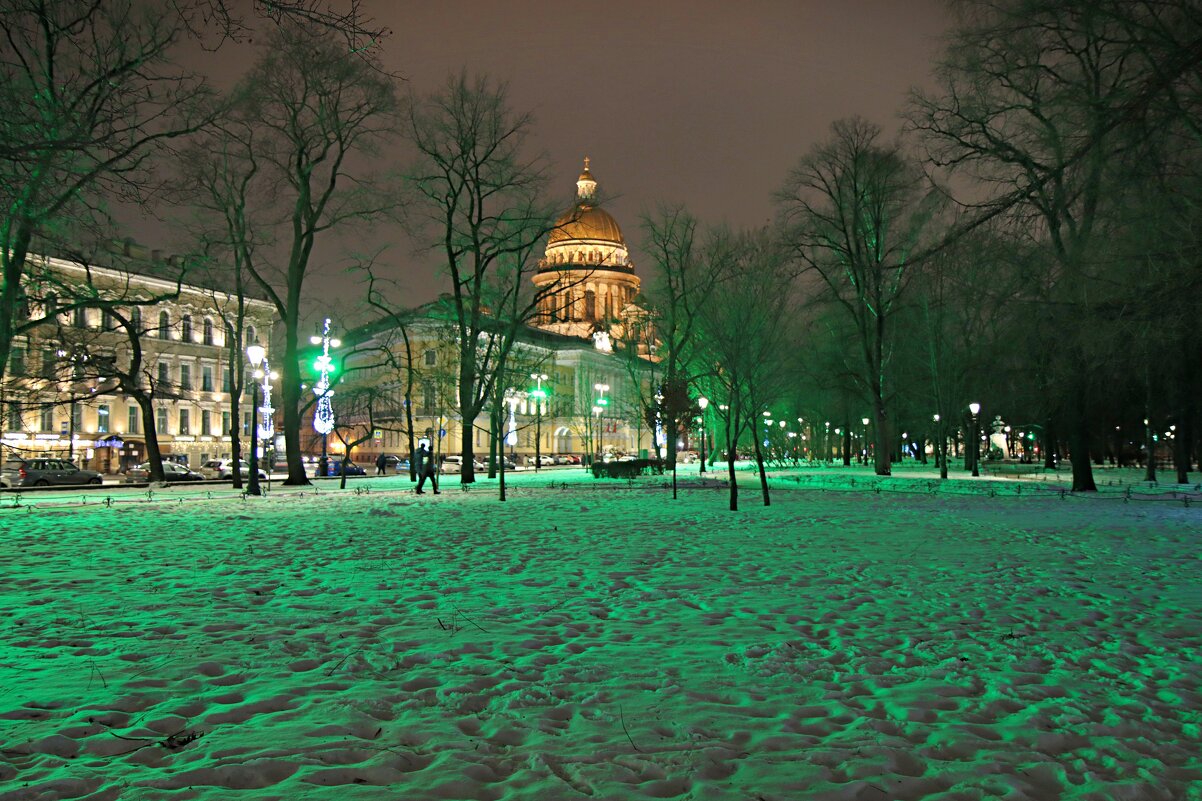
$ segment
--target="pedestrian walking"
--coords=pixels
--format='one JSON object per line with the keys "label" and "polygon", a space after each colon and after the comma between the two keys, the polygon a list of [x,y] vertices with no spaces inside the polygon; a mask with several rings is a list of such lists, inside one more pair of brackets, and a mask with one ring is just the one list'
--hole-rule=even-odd
{"label": "pedestrian walking", "polygon": [[416,459],[416,467],[419,478],[416,494],[424,494],[423,488],[426,478],[430,479],[434,494],[440,494],[433,455],[425,443],[420,443]]}
{"label": "pedestrian walking", "polygon": [[385,453],[381,453],[376,460],[377,475],[382,475],[386,474],[386,466],[387,462]]}

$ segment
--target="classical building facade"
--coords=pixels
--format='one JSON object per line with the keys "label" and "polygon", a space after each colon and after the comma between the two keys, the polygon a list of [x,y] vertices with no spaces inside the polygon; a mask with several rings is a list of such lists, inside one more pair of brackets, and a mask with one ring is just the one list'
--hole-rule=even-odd
{"label": "classical building facade", "polygon": [[[654,449],[653,434],[646,423],[644,409],[653,390],[650,372],[651,362],[641,355],[614,347],[626,322],[641,313],[634,301],[641,286],[618,223],[597,201],[596,184],[587,159],[578,180],[576,204],[558,219],[532,280],[542,296],[534,322],[520,333],[511,358],[500,431],[505,453],[525,462],[535,455],[640,455]],[[458,363],[455,328],[435,304],[409,328],[408,354],[398,354],[392,364],[413,363],[414,387],[407,410],[402,377],[394,367],[368,369],[362,378],[391,388],[392,397],[379,405],[377,435],[357,448],[353,458],[370,463],[380,453],[407,454],[409,415],[415,437],[429,437],[443,454],[457,454],[461,450],[463,423],[457,416],[456,380]],[[475,454],[487,456],[492,432],[487,414],[474,422],[472,437]],[[360,341],[360,346],[397,349],[401,340],[386,326]]]}
{"label": "classical building facade", "polygon": [[[127,328],[118,324],[118,313],[139,331],[140,368],[135,379],[152,395],[153,424],[164,458],[196,466],[209,459],[231,457],[231,356],[227,341],[227,321],[232,321],[237,299],[226,291],[179,280],[189,273],[178,259],[167,259],[131,243],[122,243],[116,253],[105,253],[105,267],[50,257],[35,258],[25,290],[27,320],[43,321],[16,339],[0,388],[3,422],[0,444],[4,459],[12,455],[70,457],[81,466],[112,474],[146,459],[146,425],[139,402],[121,390],[119,374],[128,373],[135,354]],[[245,297],[244,340],[268,342],[276,313],[273,304]],[[243,433],[249,433],[252,405],[245,394],[239,414]],[[112,310],[79,305],[79,300],[113,302]]]}

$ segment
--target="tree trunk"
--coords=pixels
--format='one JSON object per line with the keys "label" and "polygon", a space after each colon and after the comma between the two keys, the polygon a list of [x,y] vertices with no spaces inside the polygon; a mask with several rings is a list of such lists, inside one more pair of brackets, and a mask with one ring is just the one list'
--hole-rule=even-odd
{"label": "tree trunk", "polygon": [[1057,468],[1056,451],[1055,443],[1056,441],[1056,432],[1053,420],[1049,417],[1041,433],[1041,440],[1044,452],[1044,468],[1048,470],[1053,470]]}
{"label": "tree trunk", "polygon": [[281,396],[283,405],[285,445],[288,475],[283,484],[295,486],[309,485],[301,453],[301,378],[299,372],[298,326],[299,298],[290,298],[288,309],[289,313],[285,319],[285,344],[283,365],[281,370],[282,382]]}
{"label": "tree trunk", "polygon": [[842,459],[844,467],[850,467],[851,463],[851,434],[849,425],[845,424],[843,429],[842,442]]}
{"label": "tree trunk", "polygon": [[149,465],[149,481],[154,482],[161,482],[165,480],[162,464],[162,457],[157,437],[157,430],[155,426],[154,411],[151,397],[141,396],[134,396],[140,409],[146,445],[146,454]]}
{"label": "tree trunk", "polygon": [[883,399],[878,396],[874,401],[874,413],[876,429],[874,463],[875,474],[879,476],[891,476],[891,454],[893,449],[891,427],[891,420],[888,418]]}
{"label": "tree trunk", "polygon": [[759,472],[762,496],[764,506],[770,506],[770,497],[760,440],[756,435],[753,439],[754,450],[756,458],[757,467]]}
{"label": "tree trunk", "polygon": [[1074,400],[1073,417],[1071,425],[1071,461],[1073,473],[1072,492],[1096,492],[1097,488],[1093,477],[1089,449],[1089,430],[1088,407],[1085,387],[1082,380],[1078,379]]}

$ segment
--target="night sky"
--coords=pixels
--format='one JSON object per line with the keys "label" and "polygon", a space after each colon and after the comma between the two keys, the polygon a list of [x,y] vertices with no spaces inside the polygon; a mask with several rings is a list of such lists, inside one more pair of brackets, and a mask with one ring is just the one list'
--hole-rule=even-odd
{"label": "night sky", "polygon": [[[583,156],[588,155],[608,207],[623,227],[637,267],[646,261],[640,250],[639,216],[659,203],[685,203],[702,220],[742,226],[762,225],[772,217],[771,193],[781,185],[785,173],[811,145],[825,137],[832,121],[855,113],[894,130],[909,88],[928,82],[950,16],[944,0],[767,1],[671,0],[599,3],[461,0],[420,3],[368,0],[367,13],[391,31],[380,52],[386,67],[405,77],[410,89],[423,93],[439,87],[451,72],[483,73],[509,83],[512,108],[535,113],[534,144],[551,156],[557,177],[552,190],[569,203]],[[440,289],[433,262],[415,253],[399,231],[375,230],[371,238],[393,244],[385,260],[408,289],[406,306],[430,300]],[[347,307],[354,303],[349,282],[318,276],[309,295],[335,293]],[[339,249],[328,243],[318,251],[332,273]],[[219,59],[224,70],[236,69],[244,54],[226,51]]]}

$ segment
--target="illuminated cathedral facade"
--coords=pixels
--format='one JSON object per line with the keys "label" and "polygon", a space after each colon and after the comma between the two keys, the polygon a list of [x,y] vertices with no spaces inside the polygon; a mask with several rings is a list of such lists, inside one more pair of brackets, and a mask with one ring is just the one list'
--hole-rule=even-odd
{"label": "illuminated cathedral facade", "polygon": [[619,225],[597,200],[597,183],[590,170],[590,161],[586,156],[583,170],[577,181],[577,195],[574,207],[561,216],[549,236],[544,256],[533,279],[536,289],[543,294],[535,322],[536,327],[562,335],[594,339],[602,348],[612,335],[620,334],[622,322],[638,310],[633,304],[641,286]]}

